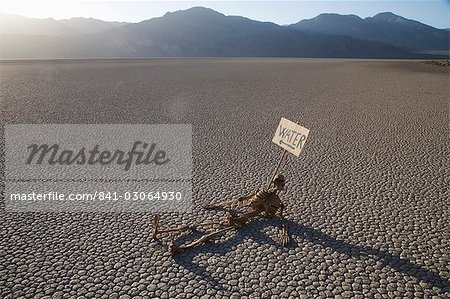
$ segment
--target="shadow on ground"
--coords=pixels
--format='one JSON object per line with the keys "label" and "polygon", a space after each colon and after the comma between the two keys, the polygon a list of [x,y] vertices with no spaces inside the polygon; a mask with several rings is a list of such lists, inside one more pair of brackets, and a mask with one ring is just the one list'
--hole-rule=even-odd
{"label": "shadow on ground", "polygon": [[[450,281],[436,273],[421,266],[417,265],[406,259],[394,254],[366,246],[351,244],[334,238],[316,229],[287,220],[291,239],[289,244],[285,250],[299,246],[293,237],[296,236],[304,240],[332,249],[337,252],[342,253],[350,257],[367,257],[381,262],[385,265],[437,288],[442,289],[450,287]],[[211,242],[178,254],[173,257],[175,262],[200,276],[211,284],[214,288],[220,288],[220,282],[209,273],[207,269],[193,262],[193,258],[198,254],[207,252],[215,254],[223,255],[234,247],[245,242],[242,241],[250,238],[259,244],[269,244],[272,246],[280,246],[262,230],[268,226],[280,226],[279,220],[256,220],[244,227],[236,230],[236,234],[225,241],[218,244]],[[202,235],[201,233],[195,233],[181,238],[178,241],[184,242]]]}

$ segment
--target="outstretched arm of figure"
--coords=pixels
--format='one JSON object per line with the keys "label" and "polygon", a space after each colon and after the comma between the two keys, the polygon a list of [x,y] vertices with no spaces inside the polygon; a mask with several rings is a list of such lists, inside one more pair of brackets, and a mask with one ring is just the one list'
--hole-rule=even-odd
{"label": "outstretched arm of figure", "polygon": [[226,221],[217,222],[211,221],[205,221],[200,223],[194,224],[182,225],[174,228],[166,229],[163,230],[159,229],[159,224],[160,216],[156,215],[153,222],[153,229],[152,238],[157,239],[158,234],[173,233],[181,233],[185,231],[194,231],[198,229],[196,228],[203,227],[213,227],[227,224]]}
{"label": "outstretched arm of figure", "polygon": [[287,223],[286,219],[285,219],[283,214],[284,208],[284,204],[282,204],[280,208],[280,214],[279,216],[282,221],[282,226],[277,239],[277,243],[283,246],[287,246],[290,240]]}
{"label": "outstretched arm of figure", "polygon": [[226,228],[220,229],[216,231],[203,236],[196,240],[184,245],[180,245],[178,246],[174,244],[174,240],[172,239],[169,244],[168,248],[168,252],[172,255],[173,255],[191,248],[202,245],[203,244],[210,240],[214,239],[221,236],[231,229],[236,229],[233,227],[228,227]]}
{"label": "outstretched arm of figure", "polygon": [[244,202],[252,197],[257,193],[255,192],[251,193],[251,194],[239,197],[239,198],[228,200],[221,202],[210,204],[203,206],[206,209],[226,209],[234,205],[239,205],[239,203]]}

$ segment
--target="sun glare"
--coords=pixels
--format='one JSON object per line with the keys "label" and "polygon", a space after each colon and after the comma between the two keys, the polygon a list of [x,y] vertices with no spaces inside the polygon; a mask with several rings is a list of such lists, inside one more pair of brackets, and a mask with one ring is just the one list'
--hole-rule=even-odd
{"label": "sun glare", "polygon": [[2,1],[0,4],[0,11],[3,13],[23,16],[33,18],[44,18],[65,19],[70,18],[76,16],[81,16],[85,12],[86,2],[67,2],[63,1],[57,2],[41,2],[33,1],[27,2],[17,1],[13,2],[9,1]]}

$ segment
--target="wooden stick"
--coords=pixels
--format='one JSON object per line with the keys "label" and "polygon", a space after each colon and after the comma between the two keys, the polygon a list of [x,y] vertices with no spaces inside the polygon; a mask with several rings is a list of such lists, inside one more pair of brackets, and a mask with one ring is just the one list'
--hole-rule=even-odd
{"label": "wooden stick", "polygon": [[286,155],[287,154],[287,150],[284,150],[280,158],[274,171],[268,184],[267,188],[270,189],[272,183],[281,165],[281,163]]}
{"label": "wooden stick", "polygon": [[157,215],[155,215],[153,222],[153,229],[152,238],[155,239],[157,238],[157,234],[159,233],[158,230],[159,226],[160,216],[158,213]]}

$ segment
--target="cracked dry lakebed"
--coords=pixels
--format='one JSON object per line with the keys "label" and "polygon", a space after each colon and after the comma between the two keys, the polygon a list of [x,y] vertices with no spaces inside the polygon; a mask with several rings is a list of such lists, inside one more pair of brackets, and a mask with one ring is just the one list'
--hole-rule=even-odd
{"label": "cracked dry lakebed", "polygon": [[[0,229],[0,297],[5,298],[389,298],[449,298],[450,287],[449,114],[449,69],[412,61],[323,59],[212,59],[0,61],[1,178]],[[222,199],[229,199],[252,192],[266,182],[282,150],[271,141],[281,116],[295,121],[311,131],[299,158],[289,154],[280,168],[287,181],[287,190],[281,194],[292,242],[286,247],[279,247],[275,241],[281,223],[275,219],[258,219],[237,230],[231,230],[219,239],[172,257],[166,254],[167,237],[154,242],[151,237],[153,212],[122,213],[22,213],[5,210],[4,124],[154,124],[159,123],[192,124],[192,156],[193,210],[188,213],[161,213],[161,227],[169,227],[209,219],[222,220],[226,213],[203,210],[200,206]]]}

